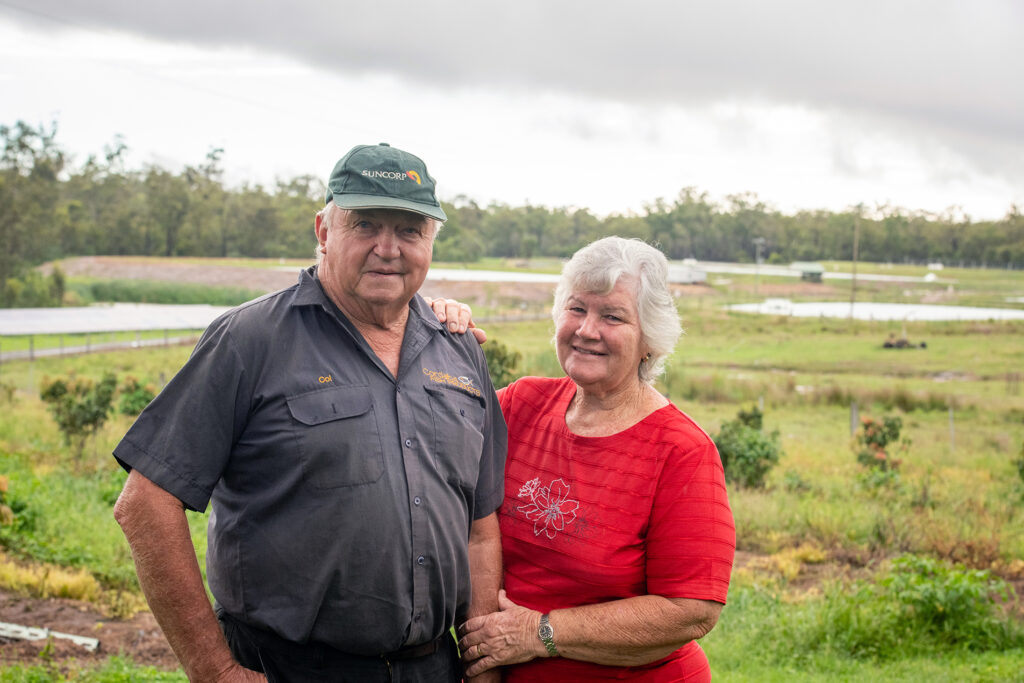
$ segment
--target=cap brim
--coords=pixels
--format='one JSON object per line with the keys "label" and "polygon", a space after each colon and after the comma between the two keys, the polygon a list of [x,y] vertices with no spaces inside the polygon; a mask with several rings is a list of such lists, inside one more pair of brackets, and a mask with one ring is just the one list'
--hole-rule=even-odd
{"label": "cap brim", "polygon": [[333,195],[332,200],[337,207],[345,209],[393,209],[409,211],[441,221],[447,221],[447,216],[441,207],[411,201],[407,200],[376,195],[348,194]]}

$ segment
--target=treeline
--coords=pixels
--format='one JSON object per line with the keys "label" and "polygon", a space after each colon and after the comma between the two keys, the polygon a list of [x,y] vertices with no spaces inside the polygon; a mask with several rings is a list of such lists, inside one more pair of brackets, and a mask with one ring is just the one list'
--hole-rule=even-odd
{"label": "treeline", "polygon": [[[4,148],[0,166],[0,282],[4,286],[1,305],[42,305],[38,300],[59,295],[64,283],[43,282],[30,268],[46,261],[77,255],[121,255],[255,257],[311,257],[314,245],[312,216],[322,206],[323,179],[308,175],[280,181],[272,188],[252,184],[230,189],[224,184],[220,149],[212,149],[201,163],[176,172],[152,165],[140,170],[125,168],[125,145],[119,140],[105,149],[102,158],[92,157],[74,167],[56,139],[56,126],[35,128],[22,122],[0,128]],[[935,215],[898,209],[853,208],[845,212],[803,211],[789,216],[772,209],[753,195],[734,195],[719,203],[693,188],[684,188],[674,200],[654,200],[641,215],[595,216],[585,209],[490,204],[485,208],[461,196],[444,206],[450,218],[436,245],[435,260],[470,261],[486,256],[517,258],[570,255],[580,246],[609,233],[656,242],[670,258],[750,262],[759,254],[770,262],[852,258],[854,237],[858,233],[859,260],[884,262],[928,261],[1008,268],[1024,268],[1024,218],[1014,205],[1000,221],[974,222],[961,214]]]}

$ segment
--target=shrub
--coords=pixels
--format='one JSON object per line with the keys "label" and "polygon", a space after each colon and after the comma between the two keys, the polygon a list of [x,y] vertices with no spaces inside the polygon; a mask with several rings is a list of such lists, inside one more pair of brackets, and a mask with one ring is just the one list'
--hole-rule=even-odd
{"label": "shrub", "polygon": [[77,292],[83,300],[113,302],[135,302],[161,304],[207,304],[225,306],[235,306],[260,296],[265,292],[234,287],[219,287],[193,283],[138,280],[103,280],[84,283],[76,283]]}
{"label": "shrub", "polygon": [[778,430],[766,435],[761,428],[763,414],[754,406],[749,412],[740,411],[736,420],[724,422],[714,440],[722,461],[727,481],[734,483],[742,487],[764,488],[766,475],[779,461],[781,454],[781,448]]}
{"label": "shrub", "polygon": [[155,396],[155,389],[151,384],[143,385],[134,377],[128,376],[119,390],[121,395],[118,409],[121,414],[133,416],[138,416]]}
{"label": "shrub", "polygon": [[902,460],[895,458],[891,450],[903,455],[909,448],[910,441],[905,438],[901,440],[900,435],[902,427],[902,420],[897,416],[886,416],[879,422],[870,417],[865,416],[861,420],[861,425],[855,437],[858,450],[857,455],[858,462],[871,469],[886,472],[897,470]]}
{"label": "shrub", "polygon": [[737,413],[737,420],[743,424],[754,429],[761,430],[763,426],[763,412],[756,406],[752,406],[749,412],[741,410]]}
{"label": "shrub", "polygon": [[65,289],[65,279],[63,273],[56,267],[49,280],[39,272],[33,270],[26,273],[20,278],[8,278],[0,289],[0,306],[7,308],[42,307],[57,307],[61,305]]}
{"label": "shrub", "polygon": [[54,379],[44,378],[40,394],[43,401],[48,404],[49,409],[64,436],[65,443],[72,447],[76,458],[81,458],[87,440],[104,424],[111,409],[116,386],[116,375],[106,372],[99,382],[71,375]]}
{"label": "shrub", "polygon": [[523,356],[517,351],[513,351],[499,341],[493,340],[483,345],[483,349],[487,361],[488,369],[494,388],[502,388],[516,380],[519,376],[515,369]]}

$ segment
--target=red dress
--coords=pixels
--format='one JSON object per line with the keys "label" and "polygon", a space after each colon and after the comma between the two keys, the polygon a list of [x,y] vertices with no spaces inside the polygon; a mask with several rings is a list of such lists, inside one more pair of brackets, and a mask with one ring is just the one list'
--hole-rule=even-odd
{"label": "red dress", "polygon": [[[563,417],[577,387],[569,378],[555,379],[524,377],[498,393],[509,432],[504,503],[499,511],[507,596],[514,602],[542,612],[650,594],[726,602],[735,545],[735,529],[727,497],[721,460],[710,437],[675,406],[668,404],[621,433],[602,437],[584,437],[571,434]],[[611,667],[561,658],[541,658],[505,669],[505,681],[585,681],[626,679],[653,682],[710,680],[710,669],[702,649],[694,640],[660,661],[637,667]]]}

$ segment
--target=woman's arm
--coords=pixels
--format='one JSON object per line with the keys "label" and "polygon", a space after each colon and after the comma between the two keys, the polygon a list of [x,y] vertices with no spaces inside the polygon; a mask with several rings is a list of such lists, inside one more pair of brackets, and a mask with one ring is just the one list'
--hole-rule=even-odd
{"label": "woman's arm", "polygon": [[[646,595],[592,605],[551,611],[548,617],[554,633],[553,639],[559,656],[609,666],[635,666],[657,661],[691,641],[704,636],[714,627],[723,605],[712,601]],[[490,668],[550,656],[537,634],[541,613],[513,604],[502,591],[499,596],[501,611],[467,621],[460,631],[460,648],[468,666],[467,675],[471,676]]]}

